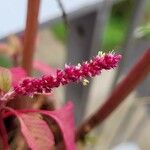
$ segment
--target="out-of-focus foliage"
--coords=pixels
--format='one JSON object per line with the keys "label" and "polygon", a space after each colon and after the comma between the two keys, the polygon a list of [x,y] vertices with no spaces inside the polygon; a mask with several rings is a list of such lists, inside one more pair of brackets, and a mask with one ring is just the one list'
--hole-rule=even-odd
{"label": "out-of-focus foliage", "polygon": [[67,38],[66,30],[65,29],[65,25],[62,23],[58,23],[52,26],[52,30],[54,34],[57,38],[63,42],[65,42]]}
{"label": "out-of-focus foliage", "polygon": [[121,20],[121,18],[124,19],[128,19],[126,18],[130,17],[132,8],[134,7],[134,2],[136,2],[136,0],[121,0],[117,2],[116,2],[113,7],[112,10],[112,17],[119,17]]}
{"label": "out-of-focus foliage", "polygon": [[124,40],[125,35],[128,27],[128,23],[131,15],[131,11],[133,7],[134,3],[134,0],[120,0],[113,5],[111,13],[110,18],[107,25],[104,33],[103,42],[103,49],[119,49],[121,45]]}
{"label": "out-of-focus foliage", "polygon": [[142,26],[141,26],[135,30],[135,37],[138,38],[150,38],[150,23],[147,24]]}
{"label": "out-of-focus foliage", "polygon": [[111,18],[108,25],[107,25],[106,29],[104,33],[103,42],[103,49],[114,49],[118,48],[121,44],[124,38],[125,33],[127,28],[125,28],[127,27],[123,25],[128,23],[126,23],[126,22],[118,18]]}
{"label": "out-of-focus foliage", "polygon": [[135,37],[139,39],[139,38],[150,39],[150,8],[149,10],[150,6],[150,1],[147,1],[145,10],[145,14],[141,24],[135,31]]}
{"label": "out-of-focus foliage", "polygon": [[12,67],[12,61],[7,57],[3,55],[0,55],[0,66],[3,67],[7,67],[5,68]]}
{"label": "out-of-focus foliage", "polygon": [[[113,6],[109,21],[108,22],[104,33],[103,42],[103,49],[111,49],[118,48],[121,44],[124,38],[127,27],[128,21],[131,11],[131,10],[133,6],[134,0],[120,0]],[[65,27],[63,23],[58,23],[52,26],[52,30],[55,36],[60,40],[64,42],[66,41],[67,37],[66,30],[65,32]]]}

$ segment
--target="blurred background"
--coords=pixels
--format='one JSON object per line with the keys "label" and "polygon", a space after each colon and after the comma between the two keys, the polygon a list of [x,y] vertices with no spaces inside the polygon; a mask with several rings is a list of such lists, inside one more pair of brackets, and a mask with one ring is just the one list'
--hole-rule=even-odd
{"label": "blurred background", "polygon": [[[109,95],[116,85],[128,72],[133,65],[150,45],[150,0],[144,0],[71,0],[73,1],[65,0],[42,0],[40,4],[38,34],[36,40],[36,46],[34,54],[34,61],[38,62],[38,64],[44,64],[52,68],[63,68],[65,64],[77,64],[85,60],[89,60],[93,56],[97,54],[100,49],[104,52],[115,51],[123,54],[123,58],[118,68],[112,71],[103,71],[101,75],[95,78],[86,86],[74,84],[64,87],[59,88],[54,91],[55,107],[60,107],[69,100],[73,101],[75,105],[75,120],[78,127],[86,118],[97,110]],[[150,120],[149,116],[150,112],[150,79],[148,76],[128,97],[112,114],[112,115],[90,133],[86,138],[86,145],[78,143],[78,149],[92,150],[122,150],[126,149],[139,150],[149,150],[150,145],[149,141],[150,137]],[[13,1],[6,0],[1,2],[0,9],[0,38],[1,42],[0,49],[0,66],[7,67],[11,67],[15,65],[14,59],[16,51],[20,53],[22,46],[20,41],[22,40],[26,21],[27,0],[11,0]],[[34,75],[40,75],[37,71],[34,70]],[[17,62],[19,66],[21,58]],[[7,44],[7,49],[5,44]]]}

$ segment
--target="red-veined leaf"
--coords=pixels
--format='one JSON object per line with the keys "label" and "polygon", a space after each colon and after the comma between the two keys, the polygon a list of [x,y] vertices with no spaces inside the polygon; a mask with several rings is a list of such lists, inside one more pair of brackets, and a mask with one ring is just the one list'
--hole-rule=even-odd
{"label": "red-veined leaf", "polygon": [[70,102],[67,104],[62,108],[58,110],[54,111],[40,111],[40,113],[48,116],[54,119],[57,123],[61,130],[63,137],[66,149],[67,150],[75,150],[75,130],[74,121],[73,108],[73,104]]}
{"label": "red-veined leaf", "polygon": [[43,120],[39,113],[35,112],[26,114],[24,113],[19,112],[10,108],[5,108],[8,110],[12,112],[18,119],[20,123],[21,132],[25,139],[28,145],[31,150],[50,150],[54,144],[54,138],[52,133],[46,122]]}
{"label": "red-veined leaf", "polygon": [[[66,150],[75,150],[75,130],[74,121],[73,108],[73,104],[70,102],[68,103],[62,108],[54,111],[38,110],[33,110],[35,109],[31,110],[32,109],[28,110],[29,109],[25,110],[17,110],[17,112],[22,114],[23,113],[30,113],[37,112],[47,116],[51,118],[56,121],[56,122],[60,128],[62,133],[64,142],[65,144]],[[19,119],[19,116],[18,117]]]}
{"label": "red-veined leaf", "polygon": [[73,107],[73,103],[69,102],[70,103],[67,103],[64,107],[54,111],[38,110],[21,110],[21,112],[27,112],[25,113],[34,112],[38,112],[44,115],[48,116],[56,121],[56,122],[60,128],[62,133],[64,142],[65,144],[66,150],[75,150],[75,129],[74,122]]}
{"label": "red-veined leaf", "polygon": [[52,133],[49,128],[46,122],[42,119],[36,114],[27,114],[21,113],[18,118],[20,122],[21,126],[21,131],[27,142],[29,147],[33,150],[50,150],[54,143],[54,139]]}

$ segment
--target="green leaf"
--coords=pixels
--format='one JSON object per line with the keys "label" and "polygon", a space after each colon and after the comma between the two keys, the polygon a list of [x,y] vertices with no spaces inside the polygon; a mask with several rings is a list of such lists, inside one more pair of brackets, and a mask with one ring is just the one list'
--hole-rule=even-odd
{"label": "green leaf", "polygon": [[150,23],[147,24],[139,27],[135,30],[135,37],[138,38],[150,38]]}
{"label": "green leaf", "polygon": [[0,66],[3,67],[8,67],[6,68],[12,67],[12,61],[11,61],[9,57],[8,59],[8,57],[4,55],[0,55]]}

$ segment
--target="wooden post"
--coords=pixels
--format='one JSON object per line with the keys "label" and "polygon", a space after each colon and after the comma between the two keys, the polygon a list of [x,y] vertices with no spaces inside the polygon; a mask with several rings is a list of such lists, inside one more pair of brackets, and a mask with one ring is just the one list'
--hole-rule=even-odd
{"label": "wooden post", "polygon": [[[78,17],[73,20],[70,20],[69,25],[69,29],[68,52],[68,58],[67,62],[69,63],[76,64],[79,62],[84,62],[82,61],[89,60],[92,56],[96,55],[99,50],[101,46],[104,29],[108,18],[110,9],[111,7],[112,1],[106,0],[98,4],[99,8],[92,12],[83,16]],[[88,102],[89,93],[90,89],[90,85],[89,84],[86,88],[82,85],[68,85],[67,87],[66,96],[66,100],[70,99],[74,102],[75,106],[75,118],[76,124],[80,123],[83,119],[86,107],[86,105]]]}
{"label": "wooden post", "polygon": [[28,3],[27,18],[25,32],[24,39],[23,56],[22,65],[25,70],[26,70],[29,75],[31,74],[32,70],[32,65],[33,57],[35,46],[36,38],[37,34],[38,22],[38,16],[39,12],[40,0],[28,0]]}

